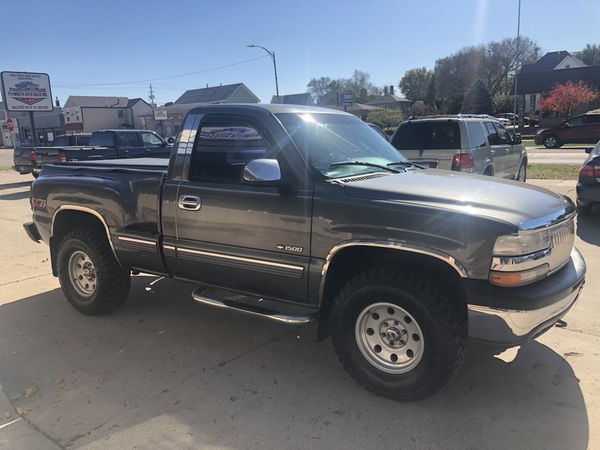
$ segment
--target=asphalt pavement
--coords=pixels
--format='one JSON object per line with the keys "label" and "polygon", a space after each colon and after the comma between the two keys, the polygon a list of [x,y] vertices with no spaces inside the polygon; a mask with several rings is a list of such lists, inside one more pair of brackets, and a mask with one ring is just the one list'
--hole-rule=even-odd
{"label": "asphalt pavement", "polygon": [[[77,448],[93,449],[164,448],[309,448],[347,449],[351,448],[572,449],[600,448],[600,405],[600,282],[595,275],[600,269],[600,216],[578,220],[576,242],[588,264],[588,279],[579,302],[566,318],[568,328],[554,328],[540,338],[501,358],[492,358],[484,348],[470,345],[465,364],[456,379],[440,393],[422,402],[403,403],[377,397],[355,384],[338,364],[329,340],[317,344],[314,339],[314,327],[292,327],[195,303],[190,296],[192,285],[145,275],[134,277],[130,298],[122,308],[108,316],[86,317],[70,308],[51,273],[47,246],[29,241],[20,225],[31,217],[28,201],[30,177],[0,170],[0,382],[6,395],[0,402],[0,448],[12,449]],[[574,182],[535,180],[537,184],[574,196]]]}

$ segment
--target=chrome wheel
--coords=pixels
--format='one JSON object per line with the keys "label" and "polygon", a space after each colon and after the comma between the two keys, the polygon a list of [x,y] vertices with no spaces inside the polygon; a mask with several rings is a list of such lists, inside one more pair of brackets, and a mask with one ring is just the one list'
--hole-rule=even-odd
{"label": "chrome wheel", "polygon": [[73,252],[69,259],[68,267],[71,283],[78,294],[84,297],[90,297],[95,293],[97,285],[96,269],[91,259],[85,252],[79,250],[74,252]]}
{"label": "chrome wheel", "polygon": [[557,138],[554,136],[550,136],[545,139],[545,146],[549,148],[554,148],[557,144]]}
{"label": "chrome wheel", "polygon": [[399,374],[408,372],[418,365],[423,355],[424,347],[424,337],[419,325],[412,315],[402,308],[392,303],[382,302],[369,305],[358,315],[355,327],[355,338],[360,351],[370,364],[380,370],[392,374]]}

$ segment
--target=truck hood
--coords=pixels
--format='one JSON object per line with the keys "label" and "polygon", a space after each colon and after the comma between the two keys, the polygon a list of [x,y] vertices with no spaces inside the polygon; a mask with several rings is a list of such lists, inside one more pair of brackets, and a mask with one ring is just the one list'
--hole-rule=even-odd
{"label": "truck hood", "polygon": [[492,218],[518,226],[527,221],[553,215],[562,210],[569,212],[574,211],[573,201],[564,196],[533,185],[493,177],[432,169],[412,170],[398,174],[378,177],[356,182],[344,183],[344,189],[349,196],[383,201],[409,203],[451,210],[466,214]]}

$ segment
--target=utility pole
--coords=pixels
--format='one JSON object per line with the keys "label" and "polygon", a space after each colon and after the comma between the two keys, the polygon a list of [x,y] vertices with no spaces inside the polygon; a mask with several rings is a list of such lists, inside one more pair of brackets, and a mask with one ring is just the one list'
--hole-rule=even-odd
{"label": "utility pole", "polygon": [[[521,9],[521,0],[518,0],[518,14],[517,27],[516,50],[516,57],[515,55],[516,62],[515,69],[516,70],[518,66],[519,59],[520,43],[520,31]],[[513,128],[514,126],[513,133],[516,128],[517,124],[517,106],[518,102],[517,89],[518,73],[515,71],[514,86],[514,95]],[[523,118],[520,118],[519,122],[522,122]]]}
{"label": "utility pole", "polygon": [[152,84],[150,82],[149,89],[149,95],[150,105],[154,108],[156,107],[154,91],[153,90]]}

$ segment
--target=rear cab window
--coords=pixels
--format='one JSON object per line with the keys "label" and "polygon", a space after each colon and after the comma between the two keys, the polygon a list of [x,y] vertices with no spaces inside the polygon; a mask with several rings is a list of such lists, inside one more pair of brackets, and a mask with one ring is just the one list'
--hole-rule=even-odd
{"label": "rear cab window", "polygon": [[431,122],[407,122],[401,125],[396,132],[392,141],[392,145],[399,150],[435,150],[460,149],[461,145],[461,138],[459,125],[457,121],[433,121]]}

